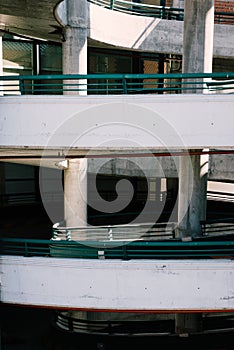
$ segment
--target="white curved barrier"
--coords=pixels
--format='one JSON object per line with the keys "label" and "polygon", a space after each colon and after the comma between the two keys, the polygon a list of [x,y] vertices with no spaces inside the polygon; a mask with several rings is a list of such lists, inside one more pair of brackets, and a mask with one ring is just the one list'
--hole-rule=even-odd
{"label": "white curved barrier", "polygon": [[1,285],[1,302],[6,303],[33,305],[60,308],[67,308],[88,310],[161,312],[174,311],[189,311],[198,310],[202,312],[217,311],[234,311],[234,284],[233,273],[234,261],[225,259],[203,260],[150,260],[138,260],[125,261],[51,258],[31,258],[8,256],[1,256],[0,261]]}

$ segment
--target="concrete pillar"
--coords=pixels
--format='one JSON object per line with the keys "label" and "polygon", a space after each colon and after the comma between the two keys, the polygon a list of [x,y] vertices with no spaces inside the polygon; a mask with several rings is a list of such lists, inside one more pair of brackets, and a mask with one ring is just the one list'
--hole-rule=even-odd
{"label": "concrete pillar", "polygon": [[[63,43],[63,74],[87,74],[87,41],[88,15],[87,0],[66,0],[66,25],[64,31],[65,40]],[[65,201],[64,205],[66,225],[69,226],[85,226],[87,223],[87,159],[78,159],[76,160],[70,160],[69,163],[68,169],[64,171],[64,185]],[[65,94],[73,95],[74,94],[86,94],[86,86],[86,80],[74,80],[71,84],[85,84],[81,87],[85,89],[84,92],[71,91],[72,87],[67,87],[68,91],[64,91]],[[71,81],[64,81],[64,83],[71,83]]]}
{"label": "concrete pillar", "polygon": [[207,72],[212,72],[213,50],[214,19],[214,0],[184,0],[184,18],[183,41],[183,62],[182,71],[185,73]]}
{"label": "concrete pillar", "polygon": [[[87,226],[87,159],[86,158],[82,159],[75,159],[69,160],[68,167],[64,172],[64,215],[67,228],[68,227]],[[69,311],[69,316],[73,318],[84,320],[89,320],[90,313],[85,311]],[[71,231],[71,239],[81,241],[86,237],[86,233],[83,229],[79,231]]]}
{"label": "concrete pillar", "polygon": [[191,237],[197,237],[201,235],[201,226],[200,221],[205,219],[206,213],[206,188],[207,178],[208,162],[206,162],[204,156],[196,155],[190,156],[184,156],[180,157],[179,178],[179,192],[178,211],[178,215],[179,231],[178,236],[182,238]]}
{"label": "concrete pillar", "polygon": [[[88,8],[86,0],[66,0],[66,25],[64,29],[63,56],[63,74],[87,74],[87,43],[88,21]],[[87,159],[77,159],[75,160],[70,160],[69,163],[68,169],[64,171],[64,206],[66,226],[87,226]],[[76,89],[77,87],[68,86],[64,92],[64,94],[73,95],[87,95],[87,80],[83,79],[84,80],[73,80],[72,84],[78,84],[80,91],[72,91],[72,89]],[[75,318],[88,320],[89,316],[87,312],[72,311],[71,316]],[[75,239],[79,240],[84,233],[76,234]],[[64,81],[64,83],[71,84],[71,81]]]}
{"label": "concrete pillar", "polygon": [[[182,73],[195,73],[212,72],[213,50],[214,16],[214,0],[184,0],[184,21],[183,44],[183,56]],[[198,155],[194,155],[190,157],[188,156],[181,157],[180,161],[178,213],[178,234],[181,238],[201,236],[201,226],[200,221],[205,219],[206,215],[206,197],[208,160]],[[178,334],[185,334],[199,331],[201,328],[202,314],[176,314],[175,321],[175,332]],[[204,92],[198,86],[196,93]],[[191,84],[192,89],[195,86]]]}
{"label": "concrete pillar", "polygon": [[[183,64],[182,69],[183,73],[212,72],[213,48],[214,12],[214,0],[184,0],[184,22],[183,45]],[[208,158],[205,159],[206,166],[201,168],[201,164],[205,160],[199,156],[192,156],[190,157],[181,157],[180,161],[179,200],[178,216],[179,226],[179,236],[183,237],[188,235],[197,236],[201,231],[200,224],[200,220],[204,220],[206,215],[206,182],[207,174],[204,172],[208,170]]]}
{"label": "concrete pillar", "polygon": [[87,159],[86,158],[82,159],[75,159],[69,160],[68,167],[64,172],[64,209],[65,213],[66,226],[70,227],[85,226],[87,225]]}
{"label": "concrete pillar", "polygon": [[[64,36],[65,40],[63,43],[63,74],[87,74],[87,43],[88,21],[88,9],[86,0],[66,0],[66,5],[67,23],[64,29]],[[79,94],[83,95],[87,93],[87,87],[86,80],[75,80],[71,83],[80,85],[80,92],[71,90],[77,87],[66,87],[66,89],[71,91],[64,91],[64,94]],[[71,81],[65,83],[70,83]]]}

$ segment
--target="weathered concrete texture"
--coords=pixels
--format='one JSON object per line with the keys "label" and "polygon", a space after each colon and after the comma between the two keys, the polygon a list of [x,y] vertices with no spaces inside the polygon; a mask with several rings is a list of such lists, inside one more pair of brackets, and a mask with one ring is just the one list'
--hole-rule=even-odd
{"label": "weathered concrete texture", "polygon": [[234,39],[233,41],[234,35],[234,25],[214,25],[214,44],[213,51],[214,57],[219,57],[219,56],[223,57],[232,58],[234,57]]}
{"label": "weathered concrete texture", "polygon": [[220,155],[211,155],[209,159],[209,180],[213,180],[234,181],[234,155],[224,155],[226,156]]}
{"label": "weathered concrete texture", "polygon": [[185,0],[184,17],[183,46],[183,65],[182,69],[184,73],[195,72],[212,72],[213,45],[214,23],[214,0],[201,0],[191,1]]}

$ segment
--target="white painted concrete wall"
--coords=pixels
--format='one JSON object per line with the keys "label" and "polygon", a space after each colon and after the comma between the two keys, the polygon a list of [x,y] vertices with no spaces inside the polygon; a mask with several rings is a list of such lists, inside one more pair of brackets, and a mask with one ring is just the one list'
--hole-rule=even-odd
{"label": "white painted concrete wall", "polygon": [[53,307],[59,307],[79,309],[146,311],[177,311],[181,310],[224,311],[234,310],[234,260],[171,260],[137,260],[125,261],[68,259],[46,258],[31,258],[7,256],[1,256],[0,261],[1,283],[1,302],[6,303],[12,303]]}
{"label": "white painted concrete wall", "polygon": [[230,148],[234,146],[234,121],[233,117],[234,103],[234,95],[174,95],[168,96],[150,95],[124,96],[26,96],[5,97],[0,100],[1,114],[0,118],[1,144],[1,154],[5,153],[9,147],[23,148],[24,152],[37,150],[38,154],[42,153],[44,148],[49,149],[55,148],[62,153],[69,149],[78,150],[81,155],[91,151],[103,150],[107,151],[128,149],[133,151],[150,149],[157,150],[161,149],[208,148]]}
{"label": "white painted concrete wall", "polygon": [[[93,4],[88,3],[89,15],[89,32],[88,36],[95,41],[106,43],[121,48],[158,53],[182,54],[183,30],[183,21],[163,20],[156,18],[125,14],[116,11],[112,11]],[[219,57],[227,57],[232,58],[234,55],[234,26],[230,25],[215,25],[214,36],[214,56]],[[66,20],[64,2],[61,2],[57,8],[56,16],[60,23],[66,26]]]}

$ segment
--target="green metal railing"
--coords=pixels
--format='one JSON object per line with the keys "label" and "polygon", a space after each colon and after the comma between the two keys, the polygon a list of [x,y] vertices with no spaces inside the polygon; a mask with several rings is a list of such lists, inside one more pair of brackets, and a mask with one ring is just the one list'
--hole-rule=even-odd
{"label": "green metal railing", "polygon": [[52,238],[55,239],[74,241],[94,241],[96,242],[111,241],[114,243],[120,241],[130,241],[135,240],[140,238],[145,240],[150,239],[158,239],[175,238],[175,231],[176,223],[171,222],[169,223],[158,223],[153,225],[149,223],[133,224],[111,225],[94,226],[74,227],[66,227],[59,223],[53,224],[52,234]]}
{"label": "green metal railing", "polygon": [[213,73],[159,74],[113,74],[59,75],[5,76],[0,76],[0,95],[7,95],[42,94],[63,94],[76,92],[80,94],[146,94],[150,93],[157,94],[176,94],[185,92],[194,93],[200,92],[215,93],[234,93],[234,72],[227,72],[225,73]]}
{"label": "green metal railing", "polygon": [[86,241],[85,245],[79,242],[71,241],[27,239],[11,238],[0,238],[1,255],[13,255],[29,257],[39,256],[44,257],[75,258],[102,259],[120,259],[124,260],[137,259],[192,259],[223,258],[234,259],[234,241],[183,241],[179,240],[155,241],[135,241],[127,243],[124,241],[118,241],[118,246],[113,246],[113,242],[109,241],[104,242],[94,241]]}
{"label": "green metal railing", "polygon": [[[184,9],[150,4],[146,4],[133,1],[119,0],[88,0],[92,3],[103,7],[108,9],[130,14],[134,15],[152,17],[163,19],[183,21],[184,17]],[[215,23],[226,24],[234,24],[234,13],[225,11],[226,12],[215,11]]]}

